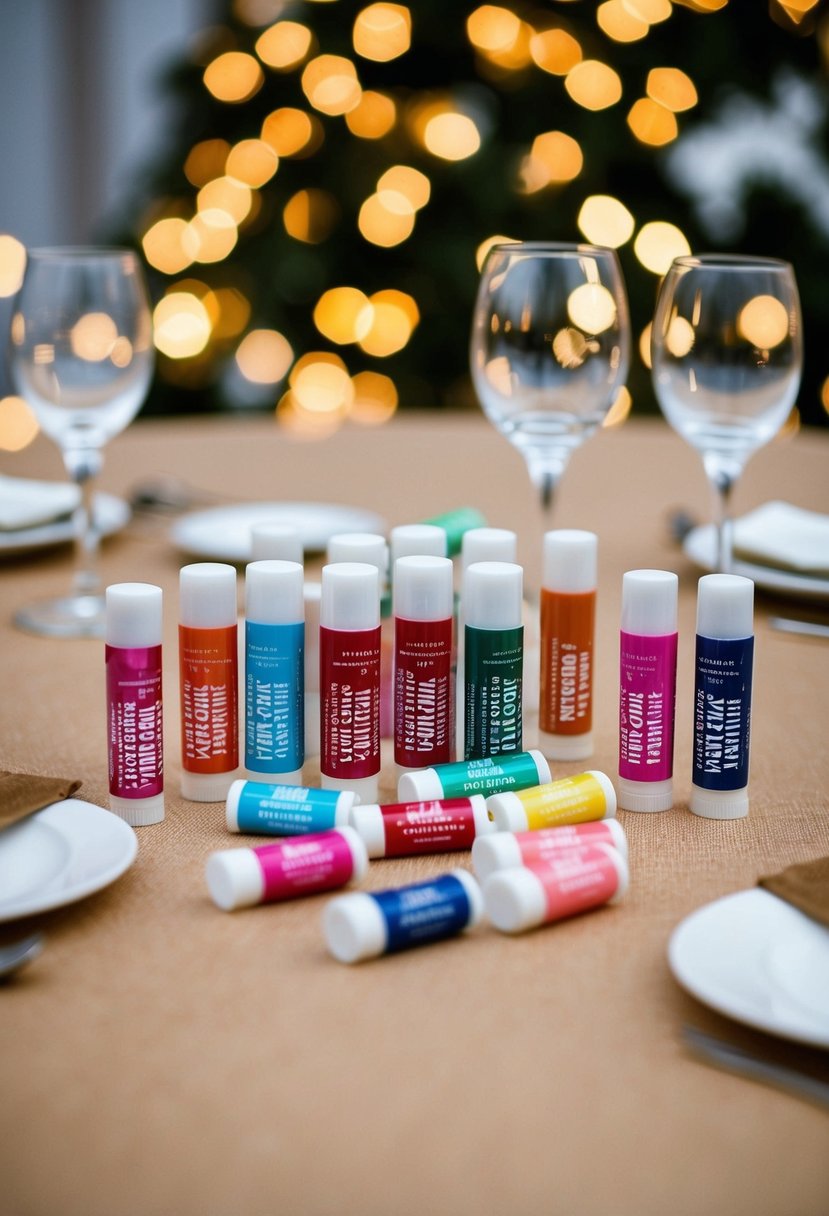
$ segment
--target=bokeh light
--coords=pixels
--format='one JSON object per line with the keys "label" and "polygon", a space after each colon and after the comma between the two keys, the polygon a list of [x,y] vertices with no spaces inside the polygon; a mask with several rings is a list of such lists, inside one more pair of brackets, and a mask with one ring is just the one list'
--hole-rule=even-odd
{"label": "bokeh light", "polygon": [[409,9],[403,5],[391,3],[372,3],[359,13],[353,26],[353,44],[355,52],[364,58],[379,62],[387,62],[397,58],[409,50],[411,43],[411,15]]}
{"label": "bokeh light", "polygon": [[654,147],[662,146],[676,139],[678,134],[678,125],[674,113],[649,97],[636,100],[627,117],[628,125],[635,136],[641,142]]}
{"label": "bokeh light", "polygon": [[289,382],[292,395],[296,403],[304,409],[313,413],[325,413],[346,411],[352,404],[355,393],[354,386],[344,363],[338,356],[323,352],[310,352],[297,361],[290,373]]}
{"label": "bokeh light", "polygon": [[230,144],[225,139],[206,139],[194,145],[188,154],[184,164],[185,176],[193,186],[200,187],[224,172],[227,157],[230,151]]}
{"label": "bokeh light", "polygon": [[758,295],[749,300],[740,311],[737,321],[737,330],[741,337],[760,350],[765,351],[771,350],[785,340],[790,331],[789,314],[781,301],[770,295]]}
{"label": "bokeh light", "polygon": [[255,384],[275,384],[282,380],[287,374],[293,359],[293,351],[289,342],[280,332],[270,329],[255,329],[246,334],[236,350],[235,358],[238,368],[246,379]]}
{"label": "bokeh light", "polygon": [[396,122],[397,110],[394,100],[386,94],[376,91],[368,90],[363,92],[357,106],[345,115],[346,124],[353,135],[365,139],[380,139],[391,131]]}
{"label": "bokeh light", "polygon": [[20,451],[31,443],[39,432],[39,425],[33,412],[23,398],[13,395],[0,398],[0,450],[15,452]]}
{"label": "bokeh light", "polygon": [[487,256],[491,249],[497,245],[519,243],[519,239],[497,234],[487,238],[477,246],[475,258],[477,269],[481,271]]}
{"label": "bokeh light", "polygon": [[191,265],[198,251],[198,242],[189,225],[185,220],[177,217],[168,217],[158,221],[147,230],[142,239],[142,247],[148,263],[163,273],[172,275],[180,272]]}
{"label": "bokeh light", "polygon": [[646,89],[648,97],[673,112],[681,112],[692,108],[698,103],[698,95],[695,85],[687,74],[676,68],[654,68],[648,73]]}
{"label": "bokeh light", "polygon": [[610,409],[603,420],[602,425],[605,428],[617,427],[623,424],[629,416],[632,408],[632,397],[627,387],[623,385],[619,390]]}
{"label": "bokeh light", "polygon": [[626,0],[607,0],[599,5],[596,14],[597,24],[609,38],[620,43],[634,42],[646,37],[649,31],[649,23],[636,14],[628,5]]}
{"label": "bokeh light", "polygon": [[314,188],[300,190],[290,198],[283,211],[283,222],[287,233],[295,239],[308,244],[317,244],[327,239],[338,221],[339,215],[339,208],[334,196],[323,190]]}
{"label": "bokeh light", "polygon": [[362,95],[355,67],[351,60],[341,56],[325,54],[315,58],[308,63],[302,74],[302,88],[308,100],[313,107],[326,115],[335,116],[343,115],[357,106]]}
{"label": "bokeh light", "polygon": [[581,45],[571,34],[561,28],[552,28],[535,33],[530,40],[529,49],[532,60],[543,71],[558,76],[566,76],[582,59],[583,55]]}
{"label": "bokeh light", "polygon": [[270,144],[260,139],[247,139],[239,142],[231,149],[226,160],[225,171],[230,179],[234,179],[252,188],[260,188],[268,182],[276,172],[279,164],[278,155]]}
{"label": "bokeh light", "polygon": [[308,27],[297,22],[285,20],[276,23],[259,36],[255,46],[256,53],[267,66],[280,71],[290,70],[297,66],[305,59],[311,48],[313,40],[312,32]]}
{"label": "bokeh light", "polygon": [[415,221],[414,210],[409,203],[407,210],[400,210],[396,204],[396,199],[400,199],[404,204],[408,202],[404,196],[392,191],[372,194],[362,205],[358,217],[358,229],[367,242],[383,247],[393,247],[405,241],[413,232]]}
{"label": "bokeh light", "polygon": [[616,303],[611,292],[601,284],[593,283],[585,283],[573,290],[568,297],[567,314],[572,323],[586,333],[596,335],[610,328],[616,322],[617,310]]}
{"label": "bokeh light", "polygon": [[158,350],[172,359],[182,359],[196,356],[204,350],[210,337],[211,325],[207,309],[202,301],[191,292],[173,291],[162,298],[156,306],[153,316],[154,342]]}
{"label": "bokeh light", "polygon": [[26,251],[24,245],[14,237],[8,234],[0,234],[0,297],[9,297],[15,295],[20,288],[25,271],[26,261]]}
{"label": "bokeh light", "polygon": [[261,87],[264,80],[264,76],[260,65],[254,57],[246,53],[235,51],[229,51],[220,55],[206,67],[203,78],[206,88],[218,100],[229,103],[242,103],[254,95]]}
{"label": "bokeh light", "polygon": [[635,223],[634,217],[628,209],[620,200],[608,195],[592,195],[585,199],[580,210],[577,221],[579,229],[591,243],[612,248],[617,248],[626,243],[633,234]]}
{"label": "bokeh light", "polygon": [[398,392],[393,380],[389,376],[371,371],[363,371],[353,376],[354,397],[349,414],[350,420],[361,425],[374,426],[383,424],[395,413],[398,403]]}
{"label": "bokeh light", "polygon": [[292,107],[283,107],[270,113],[263,122],[261,132],[262,140],[268,144],[279,157],[309,156],[318,149],[324,138],[323,129],[318,119],[302,110]]}
{"label": "bokeh light", "polygon": [[321,334],[339,346],[359,341],[368,334],[373,320],[373,310],[365,293],[355,287],[343,286],[330,289],[321,296],[315,307],[313,315],[314,322]]}
{"label": "bokeh light", "polygon": [[644,225],[637,235],[634,242],[634,251],[641,264],[654,274],[663,275],[667,272],[674,258],[689,254],[691,250],[687,239],[678,227],[665,221],[653,221]]}
{"label": "bokeh light", "polygon": [[615,104],[622,98],[622,82],[617,72],[607,64],[597,60],[584,60],[574,66],[565,78],[565,88],[573,101],[584,108],[593,111],[599,111]]}
{"label": "bokeh light", "polygon": [[469,116],[456,111],[447,111],[430,117],[425,125],[423,133],[423,143],[427,150],[434,156],[450,161],[459,161],[468,158],[476,153],[481,145],[481,137],[474,120]]}
{"label": "bokeh light", "polygon": [[375,292],[369,300],[372,311],[370,329],[359,341],[360,349],[372,356],[382,358],[395,354],[406,346],[420,318],[419,310],[414,299],[406,293],[393,289]]}
{"label": "bokeh light", "polygon": [[108,313],[97,312],[83,314],[73,326],[69,335],[71,349],[78,358],[88,362],[101,362],[109,356],[118,338],[118,330],[112,317]]}

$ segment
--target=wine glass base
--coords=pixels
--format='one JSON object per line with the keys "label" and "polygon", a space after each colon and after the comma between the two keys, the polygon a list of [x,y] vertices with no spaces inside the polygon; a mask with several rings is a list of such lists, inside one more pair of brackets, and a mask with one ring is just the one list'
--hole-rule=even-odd
{"label": "wine glass base", "polygon": [[14,617],[14,624],[20,629],[40,636],[61,637],[89,637],[100,638],[104,636],[104,616],[105,602],[102,594],[62,597],[42,602],[20,610]]}

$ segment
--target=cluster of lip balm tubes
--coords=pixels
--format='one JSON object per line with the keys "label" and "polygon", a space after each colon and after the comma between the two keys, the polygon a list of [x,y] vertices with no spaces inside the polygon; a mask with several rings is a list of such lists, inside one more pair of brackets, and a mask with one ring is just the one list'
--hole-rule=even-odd
{"label": "cluster of lip balm tubes", "polygon": [[[615,816],[617,796],[609,777],[594,771],[552,782],[547,759],[583,759],[592,753],[593,656],[597,539],[591,532],[557,531],[545,535],[540,613],[539,751],[523,750],[523,593],[514,532],[478,527],[458,532],[463,571],[459,603],[454,593],[450,524],[393,528],[390,555],[384,537],[351,533],[332,538],[320,584],[305,583],[300,540],[290,529],[256,528],[245,578],[243,768],[241,781],[236,573],[228,564],[198,563],[180,570],[179,629],[182,796],[195,801],[225,802],[229,830],[285,837],[280,843],[214,853],[207,864],[207,885],[216,904],[227,909],[329,890],[362,878],[370,858],[468,850],[484,890],[465,869],[385,893],[349,893],[325,909],[325,934],[333,955],[348,962],[451,936],[487,917],[499,930],[515,932],[621,898],[628,881],[626,841]],[[748,751],[753,650],[753,584],[744,578],[714,575],[699,580],[691,810],[708,817],[734,818],[747,813]],[[639,570],[624,575],[620,651],[619,806],[653,812],[671,808],[677,640],[677,577],[667,571]],[[129,582],[107,588],[106,654],[111,808],[136,826],[164,818],[161,689],[162,592],[153,585]],[[377,803],[381,736],[393,738],[399,803]],[[304,759],[319,752],[321,789],[299,786]],[[384,638],[381,622],[390,563],[392,638]]]}

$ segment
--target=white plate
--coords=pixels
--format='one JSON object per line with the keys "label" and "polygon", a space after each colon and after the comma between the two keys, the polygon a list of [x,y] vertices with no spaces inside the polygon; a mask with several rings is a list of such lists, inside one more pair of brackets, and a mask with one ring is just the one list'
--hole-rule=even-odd
{"label": "white plate", "polygon": [[0,832],[0,922],[56,908],[80,899],[110,884],[123,874],[135,858],[138,846],[136,835],[132,828],[113,813],[79,799],[68,799],[49,806]]}
{"label": "white plate", "polygon": [[385,523],[377,514],[364,510],[324,503],[284,502],[253,502],[213,508],[186,515],[175,523],[170,533],[173,543],[185,553],[233,562],[244,562],[250,559],[252,526],[265,522],[292,526],[298,530],[305,550],[313,552],[324,551],[331,536],[341,532],[385,533]]}
{"label": "white plate", "polygon": [[[51,546],[73,540],[75,535],[72,516],[22,529],[0,531],[0,556],[25,552],[34,549]],[[124,500],[105,493],[97,493],[95,497],[95,518],[100,536],[108,536],[122,529],[131,517],[130,508]]]}
{"label": "white plate", "polygon": [[[759,587],[791,597],[829,601],[829,580],[818,576],[801,574],[748,561],[735,556],[732,573],[751,578]],[[701,568],[710,571],[716,570],[716,554],[717,544],[716,529],[712,524],[691,529],[682,544],[686,555]]]}
{"label": "white plate", "polygon": [[829,1049],[829,930],[763,888],[755,888],[727,896],[692,913],[672,933],[667,954],[675,979],[692,995],[719,1012],[751,1026],[793,1040]]}

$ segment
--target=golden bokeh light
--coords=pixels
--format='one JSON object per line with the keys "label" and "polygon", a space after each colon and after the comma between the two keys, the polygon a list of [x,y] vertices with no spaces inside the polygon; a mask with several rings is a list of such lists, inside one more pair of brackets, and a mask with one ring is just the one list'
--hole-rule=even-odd
{"label": "golden bokeh light", "polygon": [[567,312],[571,322],[585,333],[595,335],[603,332],[612,327],[616,321],[617,311],[616,303],[611,292],[601,284],[593,283],[585,283],[573,290],[568,297]]}
{"label": "golden bokeh light", "polygon": [[622,98],[622,83],[618,73],[608,65],[598,60],[584,60],[576,65],[565,78],[565,88],[572,100],[586,109],[593,111],[599,111],[615,104]]}
{"label": "golden bokeh light", "polygon": [[26,266],[26,251],[24,245],[14,237],[8,234],[0,234],[0,297],[4,298],[15,295],[21,286]]}
{"label": "golden bokeh light", "polygon": [[220,55],[207,66],[203,76],[204,83],[209,92],[218,100],[229,103],[241,103],[248,100],[261,88],[264,78],[261,66],[253,56],[243,52],[229,51]]}
{"label": "golden bokeh light", "polygon": [[212,336],[217,339],[234,338],[243,331],[249,322],[251,311],[250,303],[241,291],[232,287],[219,287],[212,293],[217,309],[217,316],[212,319]]}
{"label": "golden bokeh light", "polygon": [[481,271],[487,256],[491,249],[497,245],[519,243],[518,238],[513,238],[503,235],[496,234],[486,239],[478,245],[475,256],[476,264],[478,271]]}
{"label": "golden bokeh light", "polygon": [[108,313],[95,312],[83,314],[73,326],[69,335],[71,349],[78,358],[88,362],[101,362],[109,356],[118,337],[118,330],[112,317]]}
{"label": "golden bokeh light", "polygon": [[278,157],[309,156],[320,146],[324,137],[323,129],[318,119],[302,110],[291,107],[283,107],[269,114],[262,124],[261,137],[274,151]]}
{"label": "golden bokeh light", "polygon": [[327,54],[318,56],[309,62],[303,71],[301,81],[303,90],[311,105],[316,109],[329,116],[342,116],[358,106],[361,96],[361,89],[353,62],[345,57]]}
{"label": "golden bokeh light", "polygon": [[478,50],[488,54],[510,51],[518,39],[521,29],[521,20],[512,10],[498,6],[486,4],[477,8],[468,16],[466,24],[467,35],[471,44]]}
{"label": "golden bokeh light", "polygon": [[536,66],[547,73],[559,76],[565,76],[582,60],[583,54],[579,42],[564,29],[552,28],[535,33],[530,40],[529,51],[532,59]]}
{"label": "golden bokeh light", "polygon": [[613,196],[603,195],[592,195],[585,199],[580,210],[577,221],[578,226],[588,241],[594,244],[617,249],[632,237],[635,225],[634,217],[625,205]]}
{"label": "golden bokeh light", "polygon": [[298,360],[291,372],[289,379],[292,394],[296,403],[304,409],[313,413],[323,413],[347,411],[353,402],[355,391],[353,383],[342,360],[323,352],[312,352]]}
{"label": "golden bokeh light", "polygon": [[[415,216],[413,208],[403,196],[391,191],[371,195],[362,205],[358,217],[358,227],[361,234],[370,243],[387,248],[395,246],[406,240],[414,230]],[[394,209],[396,198],[406,205],[406,210]]]}
{"label": "golden bokeh light", "polygon": [[671,0],[624,0],[624,4],[627,10],[635,16],[651,25],[657,24],[666,20],[672,15],[673,9]]}
{"label": "golden bokeh light", "polygon": [[409,50],[411,43],[411,14],[407,6],[391,3],[371,3],[357,15],[353,28],[353,44],[355,52],[363,58],[378,62],[389,62]]}
{"label": "golden bokeh light", "polygon": [[627,123],[636,138],[644,144],[655,147],[663,146],[677,138],[678,126],[674,113],[649,97],[638,99],[631,108],[627,117]]}
{"label": "golden bokeh light", "polygon": [[589,344],[581,330],[565,327],[557,332],[552,340],[552,348],[554,356],[559,364],[566,369],[575,369],[583,364],[589,349]]}
{"label": "golden bokeh light", "polygon": [[622,425],[630,414],[632,407],[632,397],[627,387],[623,385],[619,389],[612,405],[602,422],[603,428],[610,428]]}
{"label": "golden bokeh light", "polygon": [[239,370],[246,379],[255,384],[275,384],[282,380],[287,374],[293,359],[293,351],[289,342],[280,332],[272,329],[255,329],[246,334],[236,350],[235,359]]}
{"label": "golden bokeh light", "polygon": [[158,350],[172,359],[190,358],[201,353],[208,344],[211,332],[209,315],[204,303],[195,295],[189,292],[175,291],[163,297],[156,306],[153,316],[154,342]]}
{"label": "golden bokeh light", "polygon": [[296,21],[279,21],[261,34],[255,45],[256,54],[267,66],[280,71],[290,70],[298,66],[305,58],[310,51],[313,39],[312,31],[308,27]]}
{"label": "golden bokeh light", "polygon": [[228,155],[225,167],[225,171],[229,178],[234,179],[251,188],[259,188],[268,182],[276,173],[279,163],[277,154],[270,144],[260,139],[245,139],[233,146]]}
{"label": "golden bokeh light", "polygon": [[577,178],[582,170],[584,162],[582,150],[576,140],[562,131],[548,131],[536,136],[524,167],[525,175],[525,188],[527,192],[532,192],[551,184],[564,184]]}
{"label": "golden bokeh light", "polygon": [[197,208],[200,213],[204,213],[207,221],[222,226],[220,221],[207,219],[207,213],[219,212],[229,217],[234,225],[238,225],[249,213],[252,201],[252,196],[250,187],[232,177],[223,176],[206,184],[197,194]]}
{"label": "golden bokeh light", "polygon": [[799,433],[801,426],[801,419],[800,412],[797,406],[793,406],[785,422],[774,438],[776,442],[789,440]]}
{"label": "golden bokeh light", "polygon": [[297,240],[310,244],[318,244],[327,239],[338,221],[339,215],[339,208],[335,198],[329,192],[315,188],[299,190],[287,203],[283,211],[283,223],[288,234]]}
{"label": "golden bokeh light", "polygon": [[654,274],[665,275],[675,257],[685,256],[691,252],[687,239],[677,226],[663,221],[654,221],[645,224],[640,230],[634,242],[634,252],[641,264]]}
{"label": "golden bokeh light", "polygon": [[288,391],[281,398],[276,409],[276,421],[280,428],[291,437],[301,441],[319,441],[328,438],[340,428],[346,416],[346,409],[324,412],[315,412],[307,410],[296,400],[292,392]]}
{"label": "golden bokeh light", "polygon": [[419,311],[413,298],[407,294],[393,289],[376,292],[369,298],[372,311],[370,328],[359,343],[362,350],[373,357],[387,357],[396,353],[405,347],[419,321]]}
{"label": "golden bokeh light", "polygon": [[695,341],[695,331],[691,323],[685,318],[674,314],[670,319],[664,338],[666,348],[675,358],[683,358],[692,351]]}
{"label": "golden bokeh light", "polygon": [[698,94],[693,82],[687,74],[676,68],[653,68],[648,74],[646,88],[647,95],[654,101],[673,112],[681,112],[692,108],[698,103]]}
{"label": "golden bokeh light", "polygon": [[428,203],[431,192],[431,184],[429,178],[422,172],[410,166],[404,165],[394,165],[381,176],[377,183],[377,193],[392,192],[402,195],[409,203],[412,209],[419,210]]}
{"label": "golden bokeh light", "polygon": [[397,113],[395,101],[384,93],[368,90],[363,93],[357,106],[345,115],[346,124],[353,135],[365,139],[378,139],[389,133],[395,125]]}
{"label": "golden bokeh light", "polygon": [[234,15],[247,24],[253,27],[260,27],[275,21],[284,7],[284,0],[233,0],[232,9]]}
{"label": "golden bokeh light", "polygon": [[35,416],[23,398],[12,395],[0,399],[0,450],[12,452],[20,451],[31,443],[39,432],[39,425]]}
{"label": "golden bokeh light", "polygon": [[163,273],[172,275],[181,272],[192,263],[198,250],[198,243],[188,223],[181,218],[170,217],[159,220],[149,228],[142,238],[142,248],[148,263]]}
{"label": "golden bokeh light", "polygon": [[789,315],[783,303],[774,297],[767,295],[758,295],[749,300],[740,311],[737,320],[737,330],[741,337],[760,350],[767,351],[773,349],[786,339],[790,331]]}
{"label": "golden bokeh light", "polygon": [[349,415],[350,419],[359,425],[376,426],[385,423],[395,413],[398,403],[398,392],[393,380],[386,375],[371,371],[363,371],[353,376],[354,396]]}
{"label": "golden bokeh light", "polygon": [[197,143],[189,152],[184,164],[185,176],[193,186],[200,187],[223,173],[231,145],[225,139],[208,139]]}
{"label": "golden bokeh light", "polygon": [[597,24],[607,36],[616,42],[627,43],[637,41],[647,36],[650,25],[629,8],[625,0],[606,0],[599,4],[596,15]]}
{"label": "golden bokeh light", "polygon": [[373,320],[373,309],[365,293],[354,287],[343,286],[330,289],[321,296],[315,307],[313,315],[314,322],[321,334],[339,346],[359,341],[368,334]]}
{"label": "golden bokeh light", "polygon": [[236,224],[226,211],[218,209],[209,209],[197,214],[190,222],[188,240],[194,242],[195,251],[193,260],[204,264],[222,261],[231,253],[237,243],[238,235]]}
{"label": "golden bokeh light", "polygon": [[481,146],[481,138],[477,127],[472,118],[456,111],[445,111],[429,118],[425,125],[423,133],[423,144],[432,155],[450,161],[457,161],[465,159],[475,154]]}
{"label": "golden bokeh light", "polygon": [[652,330],[652,322],[648,322],[642,331],[639,341],[639,351],[640,357],[645,367],[649,370],[652,368],[652,356],[651,352]]}

